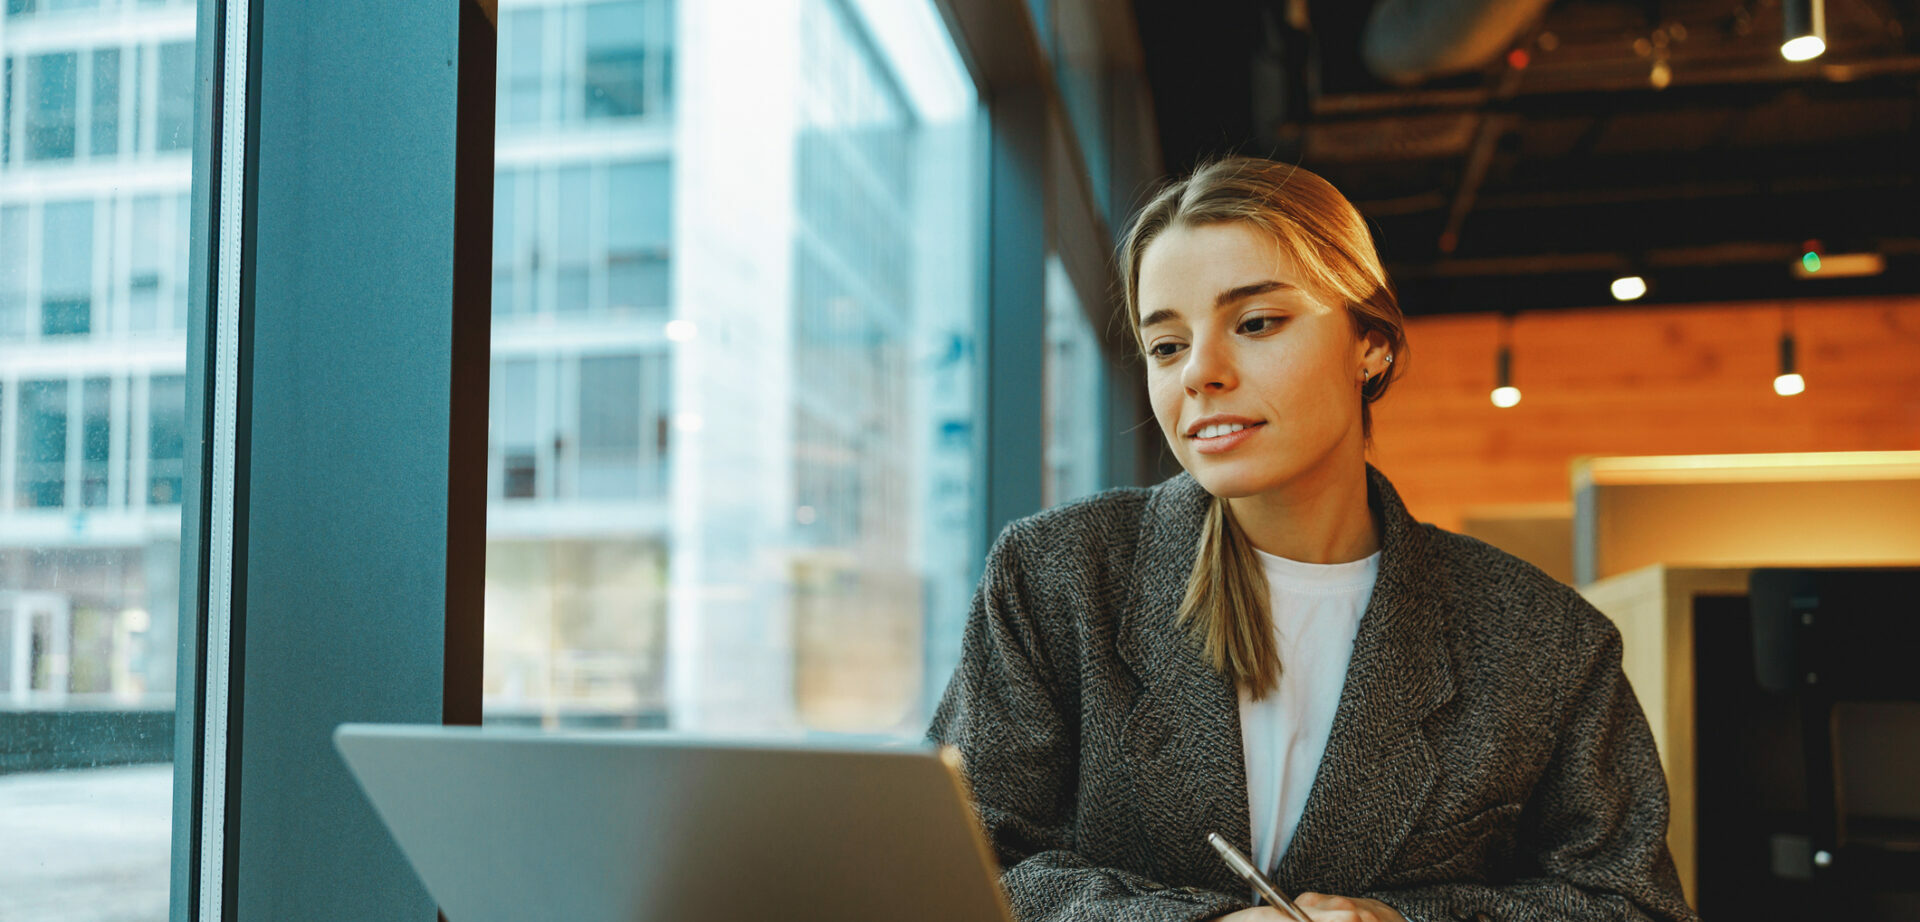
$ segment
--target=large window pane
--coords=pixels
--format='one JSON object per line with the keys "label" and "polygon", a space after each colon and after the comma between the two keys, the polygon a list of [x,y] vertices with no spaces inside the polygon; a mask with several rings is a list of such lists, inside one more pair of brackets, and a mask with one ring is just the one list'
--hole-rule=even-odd
{"label": "large window pane", "polygon": [[718,5],[642,0],[505,0],[502,4],[500,148],[495,263],[494,327],[485,700],[488,721],[671,727],[694,732],[797,729],[917,734],[950,667],[978,562],[974,444],[975,96],[934,5],[926,0],[757,0]]}
{"label": "large window pane", "polygon": [[155,44],[153,36],[190,33],[196,14],[193,3],[7,0],[0,50],[5,61],[4,150],[0,152],[0,726],[0,920],[160,922],[167,918],[181,491],[184,453],[186,220],[194,91],[192,41]]}

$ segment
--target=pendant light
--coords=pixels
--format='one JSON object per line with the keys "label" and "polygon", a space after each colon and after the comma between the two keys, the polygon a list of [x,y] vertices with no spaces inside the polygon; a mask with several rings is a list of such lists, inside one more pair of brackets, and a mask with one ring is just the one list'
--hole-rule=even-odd
{"label": "pendant light", "polygon": [[1496,360],[1496,385],[1490,395],[1493,405],[1503,409],[1515,407],[1521,400],[1521,391],[1512,384],[1512,368],[1511,329],[1513,317],[1512,313],[1503,313],[1500,324],[1500,339]]}
{"label": "pendant light", "polygon": [[1783,43],[1780,50],[1786,60],[1794,62],[1808,61],[1820,56],[1826,49],[1826,35],[1824,9],[1824,0],[1782,0],[1784,27]]}

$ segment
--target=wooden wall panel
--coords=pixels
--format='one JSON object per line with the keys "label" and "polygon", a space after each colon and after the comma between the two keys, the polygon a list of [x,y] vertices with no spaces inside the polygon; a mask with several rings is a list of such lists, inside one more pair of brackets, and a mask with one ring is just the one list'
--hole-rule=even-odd
{"label": "wooden wall panel", "polygon": [[[1647,455],[1920,449],[1920,297],[1720,305],[1614,308],[1519,315],[1512,330],[1514,384],[1524,393],[1520,405],[1502,411],[1491,404],[1499,320],[1495,314],[1413,319],[1405,375],[1375,408],[1375,463],[1392,478],[1416,517],[1458,531],[1469,509],[1485,505],[1571,501],[1569,463],[1582,455]],[[1772,393],[1779,336],[1786,321],[1795,331],[1806,393],[1786,399]]]}

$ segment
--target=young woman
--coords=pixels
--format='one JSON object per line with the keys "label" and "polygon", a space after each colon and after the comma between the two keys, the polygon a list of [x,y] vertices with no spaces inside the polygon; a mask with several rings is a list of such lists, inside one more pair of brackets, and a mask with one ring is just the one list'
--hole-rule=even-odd
{"label": "young woman", "polygon": [[1374,403],[1406,365],[1402,317],[1360,214],[1322,178],[1289,165],[1236,157],[1208,165],[1160,192],[1137,217],[1123,248],[1127,309],[1143,354],[1153,414],[1185,472],[1153,488],[1116,489],[1011,523],[994,544],[967,628],[963,656],[928,734],[959,749],[1015,915],[1023,920],[1279,920],[1207,845],[1215,831],[1248,855],[1316,921],[1690,919],[1666,845],[1667,791],[1650,732],[1621,670],[1618,631],[1574,591],[1497,548],[1413,520],[1385,476],[1365,461]]}

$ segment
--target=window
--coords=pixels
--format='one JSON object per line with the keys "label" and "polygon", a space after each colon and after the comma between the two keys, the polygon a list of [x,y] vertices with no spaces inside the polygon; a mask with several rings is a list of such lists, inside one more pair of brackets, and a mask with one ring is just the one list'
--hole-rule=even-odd
{"label": "window", "polygon": [[1104,475],[1103,444],[1104,362],[1094,330],[1065,268],[1058,257],[1050,254],[1046,262],[1044,391],[1045,397],[1045,478],[1043,482],[1043,503],[1050,506],[1102,490]]}
{"label": "window", "polygon": [[535,7],[529,9],[503,10],[500,37],[501,54],[498,64],[504,102],[500,107],[499,119],[510,126],[537,123],[541,117],[543,86],[546,76],[544,9]]}
{"label": "window", "polygon": [[112,405],[113,381],[103,378],[90,378],[83,382],[79,438],[81,474],[79,484],[79,502],[82,507],[101,507],[108,505],[112,447],[114,436]]}
{"label": "window", "polygon": [[648,33],[659,33],[662,23],[650,30],[648,20],[654,14],[668,8],[664,2],[615,2],[594,4],[586,8],[584,87],[584,110],[587,118],[615,118],[647,114],[656,102],[649,97],[661,95],[653,84],[660,78],[649,70],[649,56],[663,54],[666,46]]}
{"label": "window", "polygon": [[41,298],[42,309],[41,336],[85,335],[90,331],[92,323],[93,205],[91,201],[54,203],[46,206],[42,247]]}
{"label": "window", "polygon": [[161,45],[158,50],[158,103],[155,134],[155,149],[161,151],[186,150],[192,146],[193,97],[192,92],[194,60],[193,45],[189,41]]}
{"label": "window", "polygon": [[65,505],[68,449],[68,385],[66,381],[28,380],[21,385],[19,416],[18,487],[15,504],[19,508],[57,508]]}
{"label": "window", "polygon": [[26,336],[30,301],[27,289],[27,270],[30,257],[28,247],[28,209],[20,205],[0,205],[0,240],[8,241],[8,245],[0,246],[0,342]]}
{"label": "window", "polygon": [[149,395],[147,503],[156,506],[176,505],[180,503],[183,489],[185,388],[183,376],[170,375],[153,377],[150,384]]}
{"label": "window", "polygon": [[30,56],[26,60],[27,94],[25,120],[26,142],[26,160],[70,159],[74,156],[78,99],[76,66],[77,56],[73,52]]}
{"label": "window", "polygon": [[193,100],[193,3],[7,0],[0,33],[0,322],[0,852],[0,919],[105,918],[160,922],[168,916],[174,701],[185,423],[185,291]]}
{"label": "window", "polygon": [[607,304],[615,312],[657,311],[667,308],[669,301],[668,253],[671,223],[671,170],[667,161],[615,164],[609,168],[606,200],[610,203],[609,214],[607,265]]}
{"label": "window", "polygon": [[[673,727],[692,732],[768,729],[918,734],[952,662],[932,652],[958,636],[979,558],[973,522],[975,157],[973,89],[932,2],[760,0],[760,7],[565,0],[503,4],[489,484],[485,709],[489,722]],[[739,29],[741,17],[794,27]]]}
{"label": "window", "polygon": [[94,157],[115,156],[119,150],[119,110],[121,63],[121,50],[114,48],[95,51],[92,55],[92,91],[89,153]]}
{"label": "window", "polygon": [[130,258],[127,263],[128,328],[137,334],[161,329],[162,278],[171,255],[164,248],[166,226],[163,219],[161,198],[153,196],[139,196],[131,200]]}

